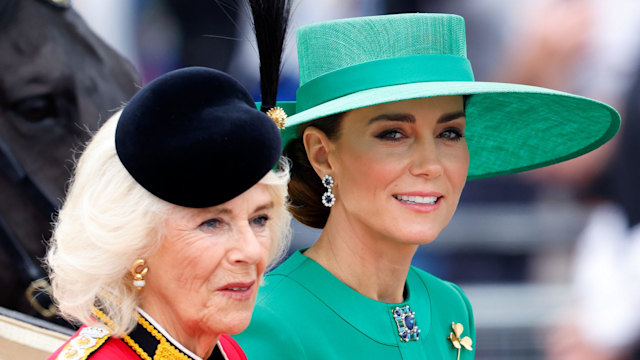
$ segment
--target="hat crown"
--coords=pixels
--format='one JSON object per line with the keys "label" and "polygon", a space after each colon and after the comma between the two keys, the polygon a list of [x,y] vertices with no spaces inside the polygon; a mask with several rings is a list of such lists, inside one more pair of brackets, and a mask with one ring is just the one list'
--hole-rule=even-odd
{"label": "hat crown", "polygon": [[299,58],[300,86],[318,77],[333,71],[367,62],[404,56],[433,54],[452,55],[467,58],[464,20],[461,16],[446,14],[399,14],[395,15],[378,16],[344,19],[309,25],[299,28],[297,32],[297,42]]}
{"label": "hat crown", "polygon": [[217,70],[201,67],[188,67],[164,74],[143,87],[124,108],[118,122],[115,138],[116,151],[123,166],[138,183],[152,194],[175,205],[200,208],[218,205],[230,200],[252,187],[276,164],[280,156],[281,143],[279,130],[268,116],[257,109],[248,91],[230,75]]}

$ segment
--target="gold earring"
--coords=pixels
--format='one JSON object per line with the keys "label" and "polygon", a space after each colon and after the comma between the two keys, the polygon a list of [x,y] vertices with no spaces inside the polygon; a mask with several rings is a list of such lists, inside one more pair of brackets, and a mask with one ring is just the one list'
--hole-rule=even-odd
{"label": "gold earring", "polygon": [[139,290],[140,290],[146,285],[146,281],[144,279],[149,269],[144,259],[137,259],[133,264],[131,268],[131,273],[134,277],[133,281],[133,285]]}

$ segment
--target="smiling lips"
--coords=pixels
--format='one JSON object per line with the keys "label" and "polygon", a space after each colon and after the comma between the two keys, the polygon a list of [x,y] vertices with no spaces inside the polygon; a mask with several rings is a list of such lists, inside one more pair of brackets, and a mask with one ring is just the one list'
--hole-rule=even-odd
{"label": "smiling lips", "polygon": [[219,292],[233,299],[238,300],[247,300],[251,298],[253,294],[253,288],[256,281],[249,281],[251,282],[234,283],[230,283],[226,284],[218,289],[218,293]]}
{"label": "smiling lips", "polygon": [[435,196],[418,196],[398,195],[394,195],[394,198],[403,202],[405,202],[411,204],[427,204],[431,205],[435,204],[439,197]]}
{"label": "smiling lips", "polygon": [[400,202],[404,206],[416,211],[423,212],[430,212],[436,210],[439,206],[442,195],[433,193],[434,194],[406,195],[394,194],[393,197]]}

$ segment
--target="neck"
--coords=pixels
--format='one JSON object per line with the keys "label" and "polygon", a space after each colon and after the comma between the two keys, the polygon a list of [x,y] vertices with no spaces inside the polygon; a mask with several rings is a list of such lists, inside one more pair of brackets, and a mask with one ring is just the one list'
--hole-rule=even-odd
{"label": "neck", "polygon": [[406,244],[384,236],[366,227],[359,221],[340,211],[336,208],[332,212],[323,231],[318,240],[311,248],[306,251],[305,255],[316,261],[344,283],[361,294],[374,300],[390,303],[398,303],[404,301],[404,286],[413,256],[417,249],[418,245]]}
{"label": "neck", "polygon": [[161,305],[161,300],[156,297],[151,297],[143,300],[140,307],[150,316],[176,341],[193,353],[203,359],[207,359],[212,352],[218,341],[220,334],[212,334],[196,329],[189,329],[176,317],[174,313],[165,310],[165,306]]}

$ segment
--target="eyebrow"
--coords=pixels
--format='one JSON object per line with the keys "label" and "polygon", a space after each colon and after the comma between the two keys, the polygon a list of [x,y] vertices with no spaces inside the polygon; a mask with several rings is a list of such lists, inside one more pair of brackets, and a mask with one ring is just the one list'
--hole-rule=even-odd
{"label": "eyebrow", "polygon": [[411,114],[405,113],[384,113],[386,114],[381,114],[374,117],[370,119],[368,123],[372,124],[378,121],[395,121],[409,123],[415,123],[416,121],[415,117]]}
{"label": "eyebrow", "polygon": [[[254,209],[253,212],[254,213],[270,209],[274,207],[273,201],[269,201],[269,202],[259,206]],[[223,207],[215,211],[217,213],[215,214],[220,214],[225,215],[234,213],[232,209],[227,207]]]}
{"label": "eyebrow", "polygon": [[437,121],[438,124],[450,122],[459,118],[467,116],[466,115],[464,111],[455,111],[457,112],[448,113],[441,116]]}
{"label": "eyebrow", "polygon": [[[415,124],[416,120],[412,114],[406,113],[389,113],[387,114],[381,114],[376,116],[369,120],[368,124],[374,123],[378,121],[396,121]],[[437,121],[438,124],[445,123],[455,120],[461,117],[465,117],[464,111],[455,111],[457,112],[448,113],[441,116]]]}
{"label": "eyebrow", "polygon": [[253,211],[254,213],[259,212],[265,210],[273,209],[274,205],[273,201],[271,201],[267,203],[258,207]]}

